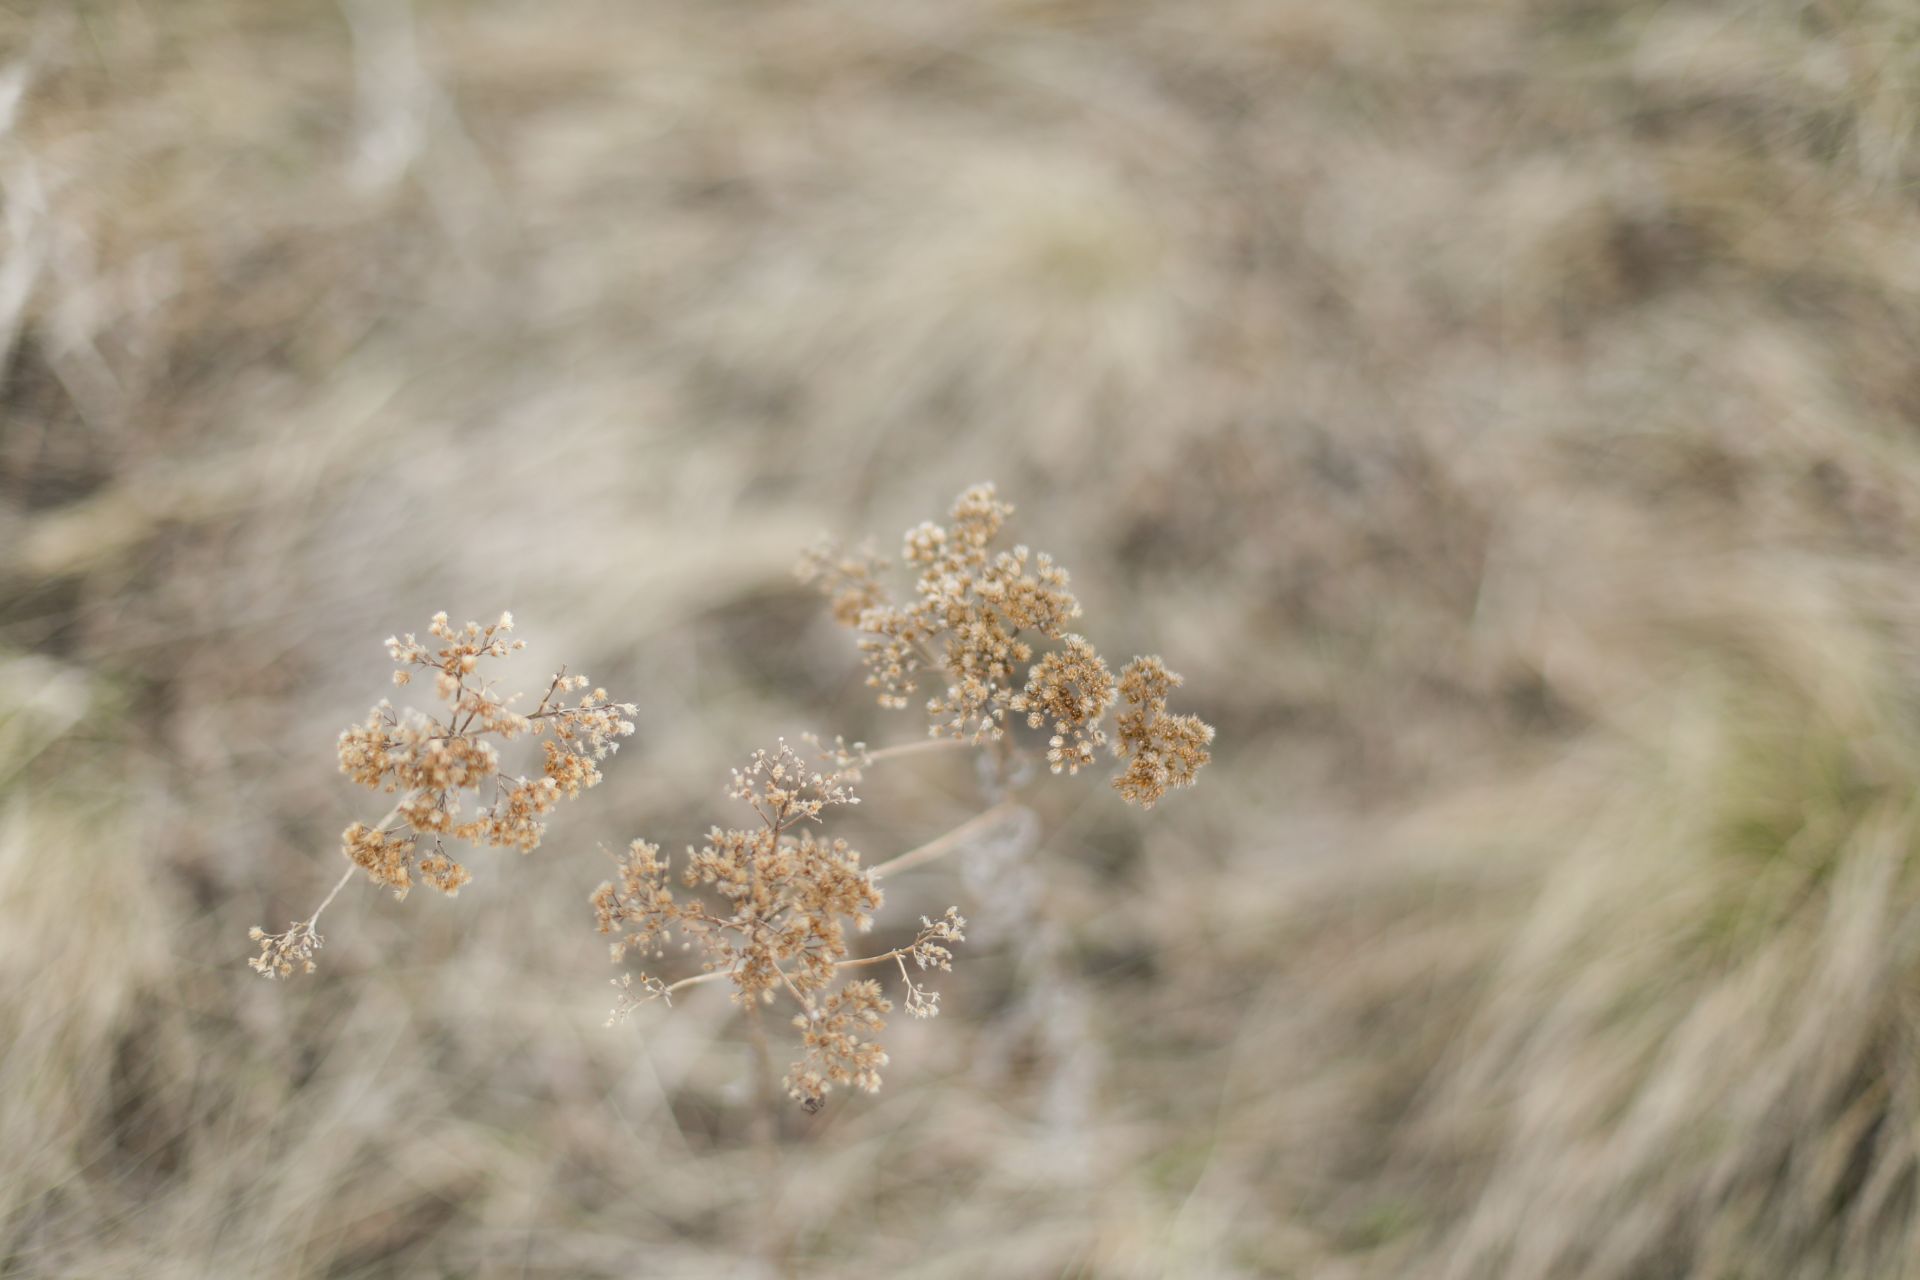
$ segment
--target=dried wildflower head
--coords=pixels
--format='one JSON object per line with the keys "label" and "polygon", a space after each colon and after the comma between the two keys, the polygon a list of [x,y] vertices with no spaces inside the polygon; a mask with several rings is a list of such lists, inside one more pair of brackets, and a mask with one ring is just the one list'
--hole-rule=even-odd
{"label": "dried wildflower head", "polygon": [[[1067,588],[1068,576],[1050,557],[1021,546],[998,552],[992,547],[1013,511],[988,483],[972,487],[955,500],[947,526],[924,522],[906,532],[902,557],[917,574],[913,603],[896,605],[880,578],[881,564],[870,555],[844,555],[827,546],[810,553],[800,567],[801,578],[817,583],[832,601],[835,618],[861,632],[860,651],[882,706],[904,707],[927,671],[939,671],[946,685],[927,702],[932,731],[979,743],[1004,739],[1008,712],[1024,717],[1029,728],[1049,731],[1046,757],[1051,771],[1073,774],[1094,762],[1096,749],[1109,741],[1102,722],[1122,692],[1134,708],[1122,716],[1115,748],[1129,766],[1113,783],[1125,799],[1150,807],[1171,787],[1189,785],[1206,760],[1213,730],[1194,717],[1167,714],[1165,692],[1179,682],[1154,658],[1135,661],[1132,691],[1116,682],[1089,639],[1065,630],[1082,608]],[[1060,647],[1036,656],[1036,648],[1052,640]]]}
{"label": "dried wildflower head", "polygon": [[1077,773],[1080,767],[1093,764],[1095,749],[1107,741],[1099,723],[1115,701],[1115,682],[1105,662],[1082,636],[1069,635],[1063,649],[1047,654],[1030,669],[1025,689],[1011,700],[1012,710],[1026,713],[1030,728],[1052,727],[1047,756],[1051,772]]}
{"label": "dried wildflower head", "polygon": [[[617,749],[619,738],[632,732],[633,705],[609,703],[604,689],[587,690],[587,678],[562,671],[554,676],[536,708],[521,714],[479,673],[482,660],[503,658],[525,645],[505,638],[513,626],[510,613],[485,627],[473,622],[455,630],[442,612],[431,620],[428,644],[410,634],[386,641],[399,685],[409,684],[416,673],[429,674],[444,710],[440,716],[412,710],[401,716],[385,700],[371,711],[366,721],[343,732],[339,744],[341,770],[366,787],[403,796],[396,807],[397,826],[370,829],[357,822],[342,835],[348,857],[403,898],[415,876],[451,894],[471,877],[445,853],[443,837],[529,852],[540,843],[546,814],[600,780],[598,762]],[[501,773],[498,745],[526,735],[546,736],[543,768],[538,778]],[[470,815],[463,811],[464,795],[483,801]],[[567,694],[581,694],[569,706]]]}
{"label": "dried wildflower head", "polygon": [[1113,779],[1112,785],[1127,800],[1149,809],[1173,787],[1192,786],[1197,770],[1209,762],[1214,729],[1194,715],[1168,715],[1165,695],[1183,681],[1156,656],[1136,657],[1122,672],[1118,690],[1129,706],[1117,716],[1116,753],[1127,761],[1127,768]]}
{"label": "dried wildflower head", "polygon": [[939,1011],[939,994],[915,983],[905,967],[905,960],[910,957],[920,970],[951,971],[952,951],[944,944],[964,941],[963,931],[966,921],[950,906],[940,920],[934,920],[921,916],[921,931],[902,956],[896,956],[903,981],[906,985],[908,1012],[914,1017],[929,1018],[937,1016]]}
{"label": "dried wildflower head", "polygon": [[[390,815],[372,826],[357,821],[342,831],[342,853],[370,879],[404,898],[417,879],[451,896],[470,879],[470,872],[447,852],[446,839],[530,851],[541,842],[546,814],[600,780],[599,765],[633,729],[633,705],[609,702],[604,689],[589,689],[584,675],[554,674],[537,707],[524,713],[512,709],[516,697],[502,697],[481,667],[524,648],[524,642],[508,638],[514,623],[510,613],[485,626],[472,622],[455,629],[441,612],[431,619],[426,642],[411,633],[386,640],[396,686],[406,687],[418,676],[429,679],[440,705],[438,712],[398,711],[383,699],[362,723],[343,730],[337,746],[341,771],[363,786],[397,796]],[[287,973],[286,958],[296,954],[310,972],[320,935],[298,925],[286,935],[253,934],[263,953],[251,963],[262,973]],[[543,767],[538,777],[511,776],[501,771],[499,745],[524,736],[544,737]]]}
{"label": "dried wildflower head", "polygon": [[803,581],[814,583],[830,599],[832,615],[842,626],[857,626],[861,616],[867,609],[888,605],[889,601],[879,576],[886,566],[884,561],[864,547],[845,554],[827,546],[812,548],[804,554],[797,571]]}
{"label": "dried wildflower head", "polygon": [[[668,997],[675,988],[711,978],[730,981],[735,1001],[751,1006],[782,998],[794,1001],[805,1053],[787,1074],[788,1090],[812,1109],[834,1083],[877,1089],[885,1054],[872,1039],[890,1006],[875,983],[841,983],[841,970],[911,956],[922,967],[948,968],[951,956],[941,943],[960,940],[960,920],[952,914],[905,948],[862,959],[851,958],[850,934],[867,931],[882,900],[881,892],[846,840],[827,837],[811,829],[828,807],[857,803],[848,773],[814,768],[783,742],[773,752],[759,751],[734,776],[728,793],[752,809],[760,824],[745,828],[713,827],[700,848],[689,847],[676,894],[672,869],[655,844],[636,840],[619,860],[618,874],[591,895],[599,932],[613,936],[610,951],[616,963],[632,952],[664,960],[676,934],[702,957],[702,974],[671,984],[646,974],[623,981],[618,1017],[650,999]],[[934,1008],[936,998],[907,980],[908,1003],[917,1012]]]}
{"label": "dried wildflower head", "polygon": [[310,921],[293,922],[289,930],[280,935],[269,935],[257,925],[249,931],[249,938],[260,945],[261,955],[249,959],[250,968],[270,979],[290,976],[297,970],[309,974],[315,971],[316,964],[312,957],[324,940]]}
{"label": "dried wildflower head", "polygon": [[872,687],[885,707],[905,707],[928,669],[939,671],[946,685],[927,702],[932,731],[978,742],[998,739],[1034,648],[1024,634],[1059,640],[1082,608],[1067,589],[1068,574],[1048,556],[1021,546],[995,552],[992,545],[1014,508],[999,500],[991,483],[969,489],[955,501],[947,527],[925,522],[905,534],[902,559],[918,573],[913,603],[897,605],[879,578],[880,563],[870,556],[847,557],[827,547],[810,553],[799,568],[803,579],[817,582],[832,599],[836,618],[863,633],[860,645]]}
{"label": "dried wildflower head", "polygon": [[891,1002],[884,997],[879,981],[859,980],[848,982],[805,1015],[795,1015],[794,1024],[801,1029],[805,1056],[791,1067],[785,1083],[790,1095],[810,1113],[818,1113],[834,1084],[846,1083],[870,1093],[878,1091],[882,1080],[878,1070],[889,1062],[887,1055],[874,1036],[886,1026],[883,1014],[891,1011]]}

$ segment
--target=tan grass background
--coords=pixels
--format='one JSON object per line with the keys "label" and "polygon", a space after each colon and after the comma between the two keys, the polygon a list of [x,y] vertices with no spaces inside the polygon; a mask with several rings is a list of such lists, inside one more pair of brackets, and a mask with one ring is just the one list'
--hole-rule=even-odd
{"label": "tan grass background", "polygon": [[[848,0],[10,2],[0,20],[0,1277],[749,1276],[761,1219],[807,1276],[1893,1277],[1920,1257],[1920,723],[1915,719],[1920,503],[1920,11],[1899,0]],[[893,536],[985,477],[1018,503],[1020,535],[1068,564],[1105,650],[1165,652],[1220,737],[1203,785],[1139,816],[1084,778],[1040,788],[1035,847],[984,848],[893,888],[913,914],[955,901],[977,922],[936,1024],[899,1028],[887,1090],[792,1122],[771,1191],[745,1142],[745,1058],[717,998],[605,1030],[609,972],[583,903],[612,845],[643,833],[675,849],[723,812],[724,770],[748,748],[808,729],[898,742],[916,730],[869,707],[848,645],[787,570],[814,534]],[[382,691],[381,638],[440,609],[521,619],[530,681],[564,659],[641,705],[640,733],[532,858],[485,857],[457,903],[356,891],[330,913],[325,971],[286,988],[247,972],[245,928],[303,913],[332,877],[336,831],[367,808],[333,767],[332,737]],[[945,829],[979,802],[964,765],[932,758],[889,776],[855,829],[876,858]]]}

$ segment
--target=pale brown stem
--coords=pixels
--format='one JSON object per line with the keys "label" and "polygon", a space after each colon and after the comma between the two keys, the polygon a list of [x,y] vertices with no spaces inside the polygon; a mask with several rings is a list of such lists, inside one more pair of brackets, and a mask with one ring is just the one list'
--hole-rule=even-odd
{"label": "pale brown stem", "polygon": [[[358,867],[350,861],[347,867],[319,905],[304,923],[310,929],[315,927],[320,916],[351,880]],[[403,806],[413,798],[414,792],[408,792],[376,825],[375,830],[384,830],[389,822],[398,817]]]}
{"label": "pale brown stem", "polygon": [[677,981],[664,987],[659,994],[669,999],[673,993],[687,988],[730,977],[733,971],[729,969],[715,969]]}
{"label": "pale brown stem", "polygon": [[876,877],[897,873],[935,860],[953,851],[982,830],[988,829],[1021,807],[1013,800],[1004,800],[940,836],[869,869],[869,876]]}
{"label": "pale brown stem", "polygon": [[866,763],[875,763],[894,758],[930,751],[948,749],[970,749],[974,744],[963,739],[948,737],[930,738],[924,740],[895,745],[868,752],[865,758]]}
{"label": "pale brown stem", "polygon": [[326,896],[305,923],[309,929],[314,929],[320,916],[350,881],[358,867],[354,864],[350,863]]}
{"label": "pale brown stem", "polygon": [[769,1038],[766,1032],[761,1004],[757,998],[748,1005],[748,1031],[753,1053],[755,1108],[755,1141],[770,1148],[777,1140],[778,1118],[778,1081]]}
{"label": "pale brown stem", "polygon": [[[685,989],[728,978],[734,973],[732,969],[716,969],[681,979],[660,989],[660,995],[666,997]],[[907,954],[912,950],[908,947],[870,956],[838,961],[833,964],[833,969],[855,968],[876,964]],[[806,1008],[806,1002],[797,990],[793,990],[796,999]]]}
{"label": "pale brown stem", "polygon": [[760,1002],[756,997],[748,1008],[748,1029],[753,1061],[754,1112],[750,1132],[758,1158],[761,1189],[753,1216],[752,1234],[754,1251],[768,1268],[781,1276],[789,1273],[777,1210],[780,1197],[780,1111],[778,1079]]}
{"label": "pale brown stem", "polygon": [[[890,960],[902,960],[912,952],[913,948],[909,946],[894,949],[880,954],[841,961],[832,966],[837,970],[856,968],[885,963]],[[904,977],[906,972],[903,967],[902,972]]]}

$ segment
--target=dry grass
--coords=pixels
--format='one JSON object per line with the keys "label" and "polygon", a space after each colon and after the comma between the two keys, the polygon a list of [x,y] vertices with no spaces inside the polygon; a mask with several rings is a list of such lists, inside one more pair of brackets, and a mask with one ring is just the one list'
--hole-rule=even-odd
{"label": "dry grass", "polygon": [[[747,1203],[761,1193],[723,1000],[690,999],[637,1035],[604,1030],[604,956],[581,899],[604,874],[595,843],[699,826],[737,750],[862,701],[840,635],[787,569],[814,534],[900,529],[985,474],[1022,499],[1025,534],[1069,564],[1104,651],[1177,654],[1185,702],[1221,731],[1205,787],[1142,818],[1086,777],[1054,780],[1041,821],[893,885],[908,918],[955,902],[972,923],[938,1027],[898,1027],[887,1091],[792,1125],[772,1199],[798,1270],[817,1275],[1898,1276],[1920,1245],[1914,806],[1920,288],[1920,29],[1895,0],[1554,3],[689,3],[81,3],[0,11],[0,1276],[751,1275]],[[452,903],[362,901],[321,982],[279,990],[245,971],[238,933],[319,900],[337,832],[361,813],[321,731],[360,715],[391,619],[500,607],[543,622],[525,633],[639,704],[617,775],[554,820],[537,869],[507,861]],[[963,754],[928,753],[848,831],[864,848],[912,848],[976,811]],[[876,718],[830,728],[881,742]]]}

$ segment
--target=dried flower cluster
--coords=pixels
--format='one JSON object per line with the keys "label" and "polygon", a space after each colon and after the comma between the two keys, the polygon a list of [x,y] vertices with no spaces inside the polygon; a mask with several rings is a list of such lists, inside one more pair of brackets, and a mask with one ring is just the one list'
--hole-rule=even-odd
{"label": "dried flower cluster", "polygon": [[[699,971],[674,980],[644,971],[620,977],[620,1015],[694,985],[725,981],[757,1027],[764,1007],[790,999],[800,1043],[783,1085],[810,1112],[838,1085],[877,1091],[888,1056],[877,1038],[893,1008],[882,979],[851,974],[876,965],[896,969],[908,1015],[937,1016],[940,996],[920,982],[927,970],[948,971],[966,923],[955,908],[921,922],[911,942],[855,957],[851,938],[870,929],[884,898],[876,879],[946,855],[1014,806],[1010,798],[913,850],[869,868],[846,841],[820,831],[826,809],[858,803],[852,788],[877,761],[925,749],[991,746],[999,757],[1017,753],[1018,722],[1046,734],[1050,770],[1076,774],[1106,745],[1125,765],[1112,784],[1126,800],[1150,808],[1172,788],[1191,785],[1208,758],[1213,729],[1195,716],[1170,713],[1166,695],[1181,682],[1157,657],[1135,658],[1116,679],[1089,639],[1067,628],[1082,613],[1064,570],[1043,552],[995,546],[1012,511],[988,483],[960,494],[945,526],[926,522],[906,532],[902,557],[915,576],[912,601],[898,604],[882,580],[885,564],[871,555],[816,549],[800,568],[828,594],[836,620],[858,631],[868,681],[884,706],[902,708],[930,677],[930,739],[871,752],[861,743],[811,741],[822,763],[810,764],[784,742],[734,772],[729,794],[753,811],[757,825],[712,828],[676,871],[657,845],[637,839],[618,858],[618,873],[591,894],[597,924],[618,964],[631,955],[664,962],[670,950],[698,956]],[[349,868],[314,914],[278,935],[254,928],[255,970],[271,978],[314,969],[319,916],[357,870],[403,897],[417,880],[453,895],[470,875],[446,850],[447,839],[529,852],[540,843],[548,813],[600,780],[599,764],[632,729],[633,708],[561,669],[532,711],[518,712],[481,674],[481,664],[518,651],[510,617],[456,629],[439,613],[423,641],[411,634],[387,640],[397,686],[428,678],[442,707],[437,716],[380,703],[338,739],[339,767],[359,784],[397,797],[386,819],[347,826],[341,838]],[[544,764],[537,777],[509,776],[501,770],[499,745],[528,735],[544,737]],[[1110,735],[1105,719],[1124,700]]]}
{"label": "dried flower cluster", "polygon": [[826,807],[857,803],[847,773],[815,769],[783,742],[774,752],[757,751],[745,769],[735,772],[729,794],[751,807],[760,822],[751,828],[712,828],[703,847],[689,849],[676,896],[670,864],[648,841],[634,841],[620,860],[617,879],[602,884],[592,896],[598,930],[614,937],[610,952],[617,963],[632,951],[661,960],[678,933],[682,948],[699,948],[703,974],[671,985],[646,973],[622,979],[622,1015],[643,1002],[707,978],[726,978],[736,1001],[749,1006],[791,998],[804,1053],[789,1069],[784,1083],[792,1096],[814,1111],[835,1084],[877,1090],[887,1055],[875,1039],[891,1006],[877,981],[841,981],[841,970],[893,961],[900,967],[910,1014],[933,1016],[938,997],[913,982],[905,963],[947,970],[952,956],[945,943],[961,941],[964,921],[951,909],[941,921],[926,921],[912,944],[873,956],[852,958],[848,934],[867,931],[883,898],[871,874],[844,840],[824,838],[802,824],[818,823]]}
{"label": "dried flower cluster", "polygon": [[[1118,685],[1091,642],[1065,629],[1082,608],[1067,588],[1068,574],[1049,557],[1023,546],[996,552],[992,546],[1013,510],[988,483],[970,488],[955,501],[948,526],[924,523],[906,532],[902,559],[918,571],[913,603],[897,605],[881,578],[886,564],[868,553],[844,553],[829,544],[809,552],[798,567],[802,579],[816,583],[830,599],[835,619],[857,631],[868,683],[885,707],[904,708],[928,671],[939,672],[946,687],[927,700],[932,732],[979,742],[1003,740],[1009,712],[1024,716],[1030,728],[1050,731],[1046,757],[1052,771],[1072,774],[1094,763],[1096,749],[1109,741],[1101,723],[1121,693],[1133,708],[1120,716],[1113,751],[1127,766],[1112,782],[1124,799],[1149,808],[1171,787],[1189,785],[1208,759],[1213,730],[1196,717],[1167,714],[1165,692],[1180,682],[1156,657],[1135,659]],[[1059,647],[1035,659],[1035,642],[1058,642]]]}
{"label": "dried flower cluster", "polygon": [[1047,756],[1051,770],[1076,774],[1081,767],[1093,765],[1095,749],[1107,741],[1099,722],[1115,702],[1115,682],[1105,662],[1082,636],[1068,635],[1063,649],[1046,654],[1030,670],[1025,688],[1009,702],[1013,710],[1026,713],[1029,728],[1053,726]]}
{"label": "dried flower cluster", "polygon": [[[399,796],[390,815],[375,825],[353,822],[342,834],[342,850],[353,865],[403,899],[417,879],[451,896],[470,879],[470,872],[447,853],[446,839],[530,852],[540,843],[548,816],[563,798],[571,798],[600,781],[599,763],[618,748],[618,739],[633,732],[633,705],[609,702],[604,689],[588,689],[586,677],[558,672],[535,708],[522,714],[481,675],[481,663],[522,650],[525,642],[508,638],[514,624],[510,613],[487,625],[471,622],[456,629],[442,612],[432,618],[425,643],[411,633],[386,640],[396,686],[407,686],[417,674],[429,677],[444,710],[438,716],[412,710],[400,714],[383,699],[362,723],[343,730],[337,745],[341,771],[365,787]],[[250,934],[261,950],[251,966],[269,978],[312,969],[322,939],[314,927],[316,916],[274,936],[257,928]],[[543,768],[539,777],[510,776],[501,771],[498,744],[529,735],[545,737]],[[468,814],[462,804],[468,793],[482,803]]]}
{"label": "dried flower cluster", "polygon": [[935,731],[978,742],[999,738],[1018,685],[1015,672],[1033,659],[1033,646],[1020,635],[1027,630],[1054,641],[1066,636],[1065,623],[1081,613],[1079,602],[1067,591],[1067,574],[1046,555],[1022,546],[996,553],[991,547],[1013,507],[999,501],[992,485],[979,485],[962,494],[952,509],[950,526],[923,523],[906,533],[903,557],[919,571],[914,603],[897,606],[878,577],[882,565],[871,556],[842,556],[829,547],[810,552],[800,565],[803,577],[819,581],[831,599],[836,618],[862,632],[860,645],[868,670],[868,685],[878,691],[882,706],[905,708],[926,669],[941,671],[947,686],[927,703]]}
{"label": "dried flower cluster", "polygon": [[279,935],[268,935],[259,925],[249,929],[249,938],[260,945],[261,955],[249,959],[250,966],[268,978],[287,977],[297,972],[312,973],[317,967],[313,957],[324,941],[316,930],[314,920],[293,923],[289,930]]}
{"label": "dried flower cluster", "polygon": [[1116,718],[1116,750],[1129,764],[1112,783],[1125,798],[1149,810],[1170,788],[1192,786],[1198,770],[1211,759],[1207,748],[1214,736],[1214,729],[1194,715],[1170,715],[1166,708],[1166,693],[1183,682],[1181,676],[1168,670],[1157,656],[1137,657],[1122,673],[1118,688],[1129,707]]}

